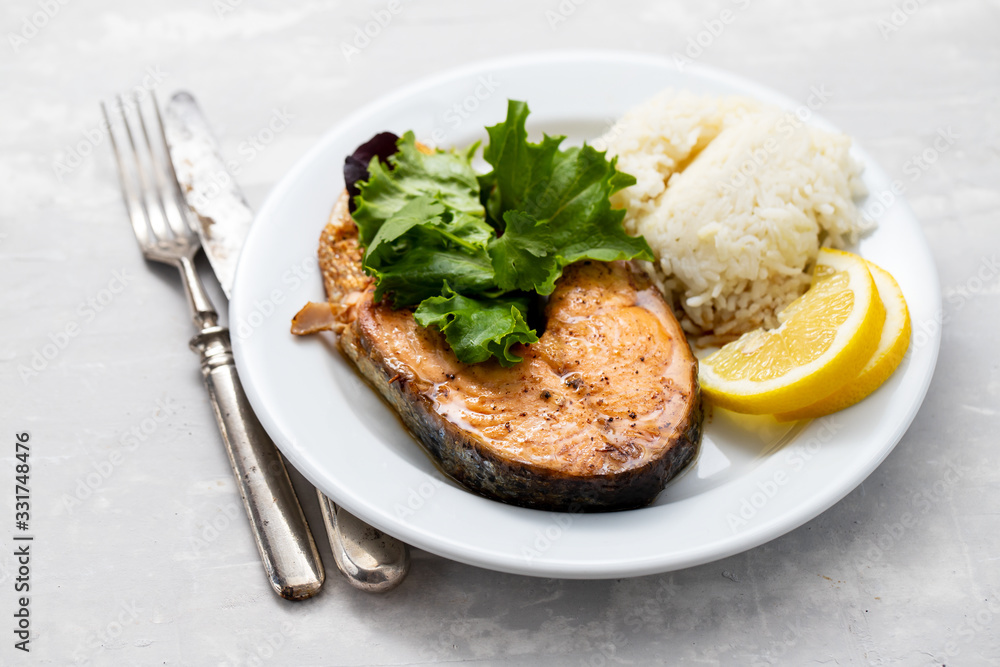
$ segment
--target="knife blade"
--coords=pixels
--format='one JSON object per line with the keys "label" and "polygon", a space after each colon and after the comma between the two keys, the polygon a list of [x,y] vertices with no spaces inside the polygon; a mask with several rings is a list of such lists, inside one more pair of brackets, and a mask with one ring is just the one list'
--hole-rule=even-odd
{"label": "knife blade", "polygon": [[[211,266],[228,298],[231,294],[238,256],[255,217],[232,173],[231,163],[225,161],[205,116],[191,94],[181,91],[173,95],[167,105],[164,119],[174,168],[188,204],[199,220],[199,233]],[[354,587],[371,592],[387,591],[399,584],[407,574],[410,560],[408,546],[351,515],[317,489],[317,495],[336,565]]]}
{"label": "knife blade", "polygon": [[196,214],[200,223],[198,230],[205,252],[226,296],[230,298],[238,257],[254,218],[254,214],[221,155],[213,134],[193,96],[185,92],[178,92],[172,96],[167,106],[165,120],[172,161],[189,206]]}

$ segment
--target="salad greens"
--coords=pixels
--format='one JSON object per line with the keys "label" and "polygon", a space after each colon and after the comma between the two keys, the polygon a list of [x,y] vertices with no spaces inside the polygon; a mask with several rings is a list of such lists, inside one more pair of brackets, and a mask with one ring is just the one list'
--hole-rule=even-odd
{"label": "salad greens", "polygon": [[503,366],[510,366],[519,362],[523,359],[510,352],[510,347],[516,343],[533,343],[539,340],[535,332],[530,328],[524,318],[529,305],[526,297],[508,296],[474,299],[457,293],[446,283],[443,289],[445,295],[428,298],[421,303],[415,313],[415,320],[422,326],[438,325],[458,358],[467,363],[477,363],[495,356]]}
{"label": "salad greens", "polygon": [[616,160],[588,146],[559,149],[564,137],[543,137],[542,143],[529,143],[525,126],[529,111],[525,102],[509,101],[506,121],[487,128],[489,142],[482,154],[493,170],[478,177],[471,165],[478,143],[463,152],[421,149],[411,131],[400,137],[387,165],[374,155],[369,163],[367,181],[358,181],[353,214],[365,252],[362,266],[376,281],[375,299],[389,298],[395,308],[416,306],[415,319],[422,326],[438,326],[460,361],[474,364],[494,357],[506,367],[523,360],[511,351],[513,344],[538,342],[537,334],[526,322],[531,294],[550,295],[565,266],[583,259],[606,261],[637,258],[654,259],[646,240],[628,236],[621,226],[625,211],[611,208],[609,196],[636,181],[615,168]]}

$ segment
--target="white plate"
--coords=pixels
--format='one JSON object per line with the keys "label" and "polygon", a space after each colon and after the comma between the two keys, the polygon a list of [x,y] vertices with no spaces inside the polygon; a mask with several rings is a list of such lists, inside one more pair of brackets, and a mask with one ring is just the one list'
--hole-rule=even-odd
{"label": "white plate", "polygon": [[[912,313],[914,336],[909,355],[886,384],[862,403],[831,417],[789,431],[767,418],[746,419],[720,410],[707,422],[701,457],[647,508],[615,513],[570,515],[519,508],[479,497],[445,478],[395,416],[333,347],[317,337],[297,338],[289,334],[289,321],[304,302],[324,298],[315,258],[318,236],[342,185],[342,161],[356,146],[378,132],[414,130],[418,138],[440,145],[463,145],[486,136],[483,127],[504,119],[507,98],[527,100],[532,110],[528,131],[568,135],[574,141],[595,137],[628,108],[667,87],[711,94],[740,93],[807,114],[806,106],[735,76],[689,64],[680,71],[665,59],[609,52],[545,53],[476,64],[417,83],[365,107],[332,129],[273,190],[257,217],[239,263],[230,311],[237,365],[246,390],[261,421],[291,463],[339,504],[382,530],[433,553],[483,567],[521,574],[577,578],[609,578],[662,572],[709,562],[757,546],[796,528],[836,503],[868,476],[890,452],[913,419],[931,379],[939,347],[940,289],[931,254],[911,210],[898,198],[881,216],[878,229],[862,241],[857,251],[888,269],[900,283]],[[866,166],[865,181],[872,194],[889,190],[889,178],[866,154],[858,151]],[[830,127],[813,113],[808,122]]]}

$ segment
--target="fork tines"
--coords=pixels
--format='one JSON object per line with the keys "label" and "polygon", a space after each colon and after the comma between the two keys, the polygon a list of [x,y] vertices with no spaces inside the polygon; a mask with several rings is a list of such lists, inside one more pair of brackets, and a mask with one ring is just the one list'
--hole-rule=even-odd
{"label": "fork tines", "polygon": [[119,126],[113,125],[106,105],[102,101],[101,106],[117,164],[123,195],[136,238],[148,258],[171,262],[179,254],[186,254],[198,241],[194,234],[172,164],[156,96],[150,92],[152,112],[143,113],[142,102],[136,95],[124,98],[118,95],[113,111]]}

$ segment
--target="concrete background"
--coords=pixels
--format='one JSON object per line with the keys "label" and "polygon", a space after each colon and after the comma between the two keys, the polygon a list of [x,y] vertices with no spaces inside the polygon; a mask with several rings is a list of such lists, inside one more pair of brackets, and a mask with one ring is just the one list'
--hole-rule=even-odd
{"label": "concrete background", "polygon": [[[998,215],[1000,211],[1000,3],[983,1],[851,0],[836,3],[599,1],[401,2],[398,13],[357,53],[342,47],[389,2],[189,0],[158,4],[106,0],[5,0],[0,15],[0,312],[2,553],[0,571],[0,664],[89,665],[396,665],[467,661],[485,664],[607,665],[616,664],[820,664],[983,665],[1000,662],[998,407],[1000,389]],[[662,576],[595,582],[534,579],[489,572],[416,551],[409,580],[386,596],[353,591],[327,561],[329,579],[321,596],[299,605],[280,601],[267,588],[188,342],[191,331],[175,274],[143,264],[126,222],[97,104],[124,90],[153,86],[163,97],[182,87],[198,95],[254,206],[319,135],[358,106],[424,75],[477,59],[529,51],[581,47],[631,49],[672,57],[677,54],[733,71],[802,100],[816,84],[834,91],[822,114],[856,137],[906,190],[934,252],[945,293],[943,342],[937,371],[923,407],[897,449],[867,481],[824,515],[774,542],[719,562]],[[13,649],[14,564],[12,542],[14,433],[30,430],[33,546],[31,654]],[[295,116],[288,128],[263,147],[252,144],[277,109]],[[951,129],[958,141],[922,161],[939,132]],[[315,503],[303,484],[299,492],[317,529]],[[716,22],[726,9],[733,19],[720,31]]]}

